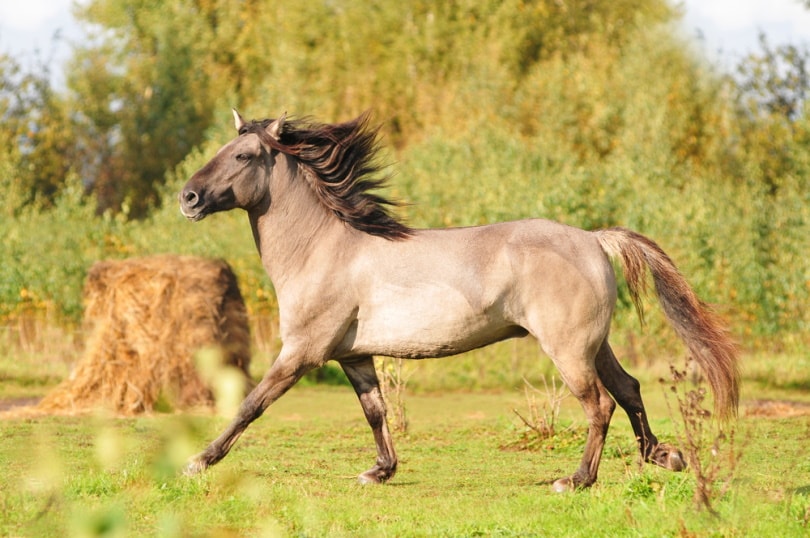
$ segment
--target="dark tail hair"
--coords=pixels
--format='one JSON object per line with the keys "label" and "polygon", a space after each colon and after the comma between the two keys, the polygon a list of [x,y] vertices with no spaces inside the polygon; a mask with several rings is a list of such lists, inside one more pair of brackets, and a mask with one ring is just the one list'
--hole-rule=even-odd
{"label": "dark tail hair", "polygon": [[624,228],[611,228],[594,232],[604,251],[611,257],[616,257],[620,259],[631,297],[642,321],[643,317],[641,294],[646,292],[645,266],[649,268],[658,298],[666,316],[676,333],[685,344],[706,375],[714,395],[715,412],[724,420],[736,415],[738,409],[740,376],[737,361],[737,349],[720,317],[699,299],[669,257],[655,242],[640,234]]}

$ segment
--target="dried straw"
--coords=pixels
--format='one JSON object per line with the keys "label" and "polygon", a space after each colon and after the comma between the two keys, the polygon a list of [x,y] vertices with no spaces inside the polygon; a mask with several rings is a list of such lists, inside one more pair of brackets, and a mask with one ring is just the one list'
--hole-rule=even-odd
{"label": "dried straw", "polygon": [[152,411],[160,400],[175,409],[212,405],[214,401],[212,388],[205,383],[194,365],[194,354],[204,348],[220,349],[224,364],[236,367],[244,373],[247,388],[249,383],[250,340],[246,309],[233,272],[225,261],[202,258],[163,255],[159,256],[96,263],[90,269],[84,289],[86,345],[84,356],[68,379],[58,386],[39,403],[37,411],[51,413],[71,413],[100,408],[127,415]]}

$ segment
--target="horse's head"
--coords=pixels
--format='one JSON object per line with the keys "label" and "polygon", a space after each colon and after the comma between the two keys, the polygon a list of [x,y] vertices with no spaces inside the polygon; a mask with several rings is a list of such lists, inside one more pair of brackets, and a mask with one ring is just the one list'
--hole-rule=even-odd
{"label": "horse's head", "polygon": [[238,136],[220,149],[214,157],[191,177],[179,194],[179,201],[182,214],[190,220],[199,220],[212,213],[238,208],[249,210],[261,203],[269,196],[269,181],[278,151],[272,147],[279,139],[283,129],[286,115],[272,121],[268,121],[257,129],[255,125],[248,125],[235,109],[233,113]]}

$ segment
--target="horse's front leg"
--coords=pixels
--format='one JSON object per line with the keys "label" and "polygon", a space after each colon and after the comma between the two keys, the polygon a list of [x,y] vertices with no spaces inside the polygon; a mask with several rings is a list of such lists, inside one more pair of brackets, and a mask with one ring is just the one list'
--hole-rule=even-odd
{"label": "horse's front leg", "polygon": [[377,448],[377,458],[375,466],[357,477],[360,483],[383,483],[393,477],[396,471],[397,460],[386,419],[386,407],[380,390],[379,383],[372,356],[368,356],[346,361],[341,361],[341,366],[352,384],[359,399],[367,420],[372,430]]}
{"label": "horse's front leg", "polygon": [[186,466],[184,473],[189,476],[196,474],[217,463],[226,456],[234,444],[251,422],[261,416],[268,406],[280,397],[290,388],[307,372],[317,365],[309,365],[292,354],[285,354],[283,349],[280,355],[258,385],[244,399],[236,416],[220,436],[215,439],[203,452],[193,457]]}

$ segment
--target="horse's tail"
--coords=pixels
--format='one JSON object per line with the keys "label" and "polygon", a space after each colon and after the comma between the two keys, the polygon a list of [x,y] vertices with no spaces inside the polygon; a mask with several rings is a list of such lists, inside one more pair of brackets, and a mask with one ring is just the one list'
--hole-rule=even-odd
{"label": "horse's tail", "polygon": [[612,228],[594,232],[607,256],[620,258],[632,301],[643,321],[641,294],[646,291],[645,264],[652,274],[656,292],[666,317],[706,375],[714,394],[715,412],[722,418],[727,419],[737,414],[740,376],[737,361],[737,350],[723,321],[699,299],[666,253],[654,242],[645,236],[624,228]]}

